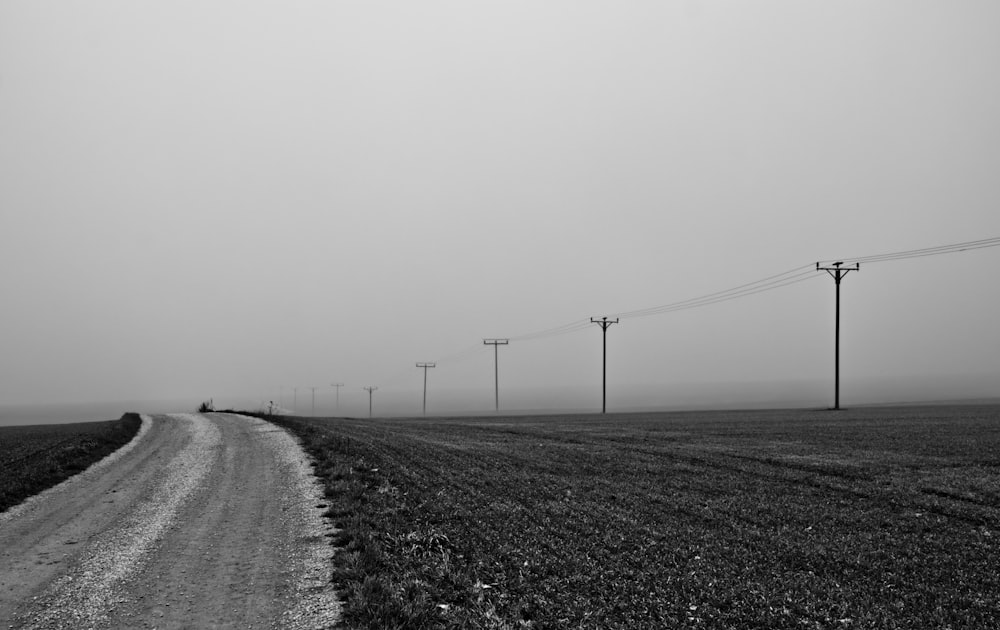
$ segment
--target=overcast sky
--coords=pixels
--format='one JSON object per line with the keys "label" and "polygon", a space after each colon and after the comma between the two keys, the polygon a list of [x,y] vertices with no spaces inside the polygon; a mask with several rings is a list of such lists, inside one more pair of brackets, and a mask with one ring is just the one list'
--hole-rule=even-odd
{"label": "overcast sky", "polygon": [[[1000,236],[1000,2],[984,1],[526,2],[84,2],[9,0],[0,11],[0,405],[161,399],[278,400],[309,410],[309,386],[318,386],[319,408],[334,404],[333,382],[341,382],[342,413],[367,413],[366,385],[376,385],[376,412],[419,413],[423,371],[414,362],[439,361],[429,375],[429,410],[493,408],[493,355],[483,337],[514,337],[578,321],[697,297],[812,263]],[[622,321],[608,330],[608,408],[745,398],[823,405],[832,403],[834,282],[819,272],[813,280],[702,308]],[[1000,247],[942,256],[864,265],[842,283],[842,402],[1000,394]],[[501,404],[511,408],[600,409],[601,330],[595,325],[569,334],[516,342],[500,349]]]}

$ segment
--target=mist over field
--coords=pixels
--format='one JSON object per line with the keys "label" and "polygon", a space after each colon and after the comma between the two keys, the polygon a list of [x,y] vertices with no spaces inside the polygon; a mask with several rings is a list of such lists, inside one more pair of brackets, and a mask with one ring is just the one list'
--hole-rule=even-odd
{"label": "mist over field", "polygon": [[[484,338],[511,338],[498,356],[501,411],[600,411],[602,330],[588,318],[622,318],[607,330],[608,409],[829,406],[833,403],[834,281],[812,265],[864,261],[841,285],[841,398],[842,405],[1000,397],[1000,294],[994,288],[1000,246],[889,259],[880,255],[1000,237],[1000,4],[983,2],[685,2],[517,1],[488,6],[444,1],[353,3],[198,2],[82,4],[9,2],[0,6],[0,417],[0,423],[108,419],[129,411],[189,410],[211,397],[218,406],[260,407],[270,401],[308,415],[316,387],[316,414],[368,415],[368,385],[376,415],[419,415],[425,362],[436,362],[428,375],[428,413],[491,413],[494,407],[494,355]],[[720,292],[728,299],[668,307]],[[331,383],[343,383],[339,410]],[[747,284],[760,291],[724,293]]]}

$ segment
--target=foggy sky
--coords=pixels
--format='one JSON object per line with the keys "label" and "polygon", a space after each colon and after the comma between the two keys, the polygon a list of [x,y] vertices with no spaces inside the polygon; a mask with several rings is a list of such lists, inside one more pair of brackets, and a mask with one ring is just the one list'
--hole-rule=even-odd
{"label": "foggy sky", "polygon": [[[419,413],[424,360],[440,362],[429,374],[429,410],[490,411],[493,405],[493,352],[481,339],[522,335],[571,322],[696,297],[811,263],[1000,236],[1000,5],[992,1],[774,2],[45,2],[14,0],[0,8],[0,405],[131,400],[290,401],[297,386],[299,411],[308,411],[312,385],[321,410],[333,406],[332,382],[341,382],[342,413],[367,414],[366,385],[374,385],[377,413]],[[704,308],[621,322],[608,330],[608,408],[742,401],[826,406],[832,399],[834,285],[819,273],[815,280]],[[872,402],[1000,394],[999,248],[864,266],[842,284],[842,400]],[[597,327],[500,348],[501,397],[505,408],[600,409],[601,331]]]}

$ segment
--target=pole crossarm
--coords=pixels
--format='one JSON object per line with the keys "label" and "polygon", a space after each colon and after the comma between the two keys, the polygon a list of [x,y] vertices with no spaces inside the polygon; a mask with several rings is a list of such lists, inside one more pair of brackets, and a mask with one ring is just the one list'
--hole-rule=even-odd
{"label": "pole crossarm", "polygon": [[499,410],[499,392],[498,369],[498,347],[501,345],[509,345],[509,338],[493,338],[483,340],[484,345],[491,345],[494,347],[495,357],[495,408],[498,413]]}
{"label": "pole crossarm", "polygon": [[832,262],[830,267],[822,267],[818,261],[816,264],[816,271],[826,271],[835,281],[836,303],[835,310],[835,375],[834,410],[840,410],[839,395],[839,371],[840,310],[840,287],[842,279],[851,271],[859,271],[861,265],[857,262],[852,266],[845,267],[843,261]]}
{"label": "pole crossarm", "polygon": [[591,317],[590,319],[591,323],[596,323],[600,325],[606,331],[608,327],[613,324],[619,323],[619,318],[615,318],[614,320],[610,320],[606,317],[598,319]]}
{"label": "pole crossarm", "polygon": [[822,267],[818,261],[816,264],[816,271],[826,271],[838,283],[849,271],[859,271],[860,267],[860,263],[855,263],[854,266],[844,267],[842,261],[831,263],[832,267]]}
{"label": "pole crossarm", "polygon": [[591,323],[596,323],[601,326],[602,330],[603,344],[602,377],[602,414],[606,413],[606,359],[607,355],[606,348],[606,335],[608,327],[613,324],[619,323],[619,318],[610,321],[606,316],[600,319],[590,318]]}

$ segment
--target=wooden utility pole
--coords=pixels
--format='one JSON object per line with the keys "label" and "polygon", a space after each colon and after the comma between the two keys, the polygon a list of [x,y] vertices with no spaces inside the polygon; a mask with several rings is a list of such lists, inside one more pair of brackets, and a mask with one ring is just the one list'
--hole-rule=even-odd
{"label": "wooden utility pole", "polygon": [[484,339],[484,345],[493,345],[495,352],[495,397],[496,411],[499,412],[499,397],[498,374],[498,345],[509,345],[509,339]]}
{"label": "wooden utility pole", "polygon": [[606,316],[601,319],[590,318],[592,323],[596,323],[601,326],[603,333],[603,356],[602,379],[602,414],[606,413],[606,333],[609,326],[619,322],[619,319],[609,320]]}
{"label": "wooden utility pole", "polygon": [[379,388],[376,386],[366,386],[362,388],[369,392],[370,405],[369,406],[369,416],[371,419],[372,415],[373,404],[372,401],[372,395],[373,391],[377,390]]}
{"label": "wooden utility pole", "polygon": [[339,389],[345,384],[341,383],[332,383],[331,386],[332,387],[336,388],[336,409],[339,413]]}
{"label": "wooden utility pole", "polygon": [[432,362],[428,363],[416,363],[416,367],[424,369],[424,378],[423,401],[423,415],[426,415],[427,386],[427,369],[436,367],[436,364]]}
{"label": "wooden utility pole", "polygon": [[836,292],[835,338],[835,400],[833,410],[840,410],[839,397],[839,348],[840,326],[840,289],[841,281],[846,274],[851,271],[858,271],[860,267],[859,263],[855,263],[854,267],[843,267],[843,261],[832,263],[832,267],[821,267],[819,262],[815,263],[817,271],[826,271],[835,280]]}

